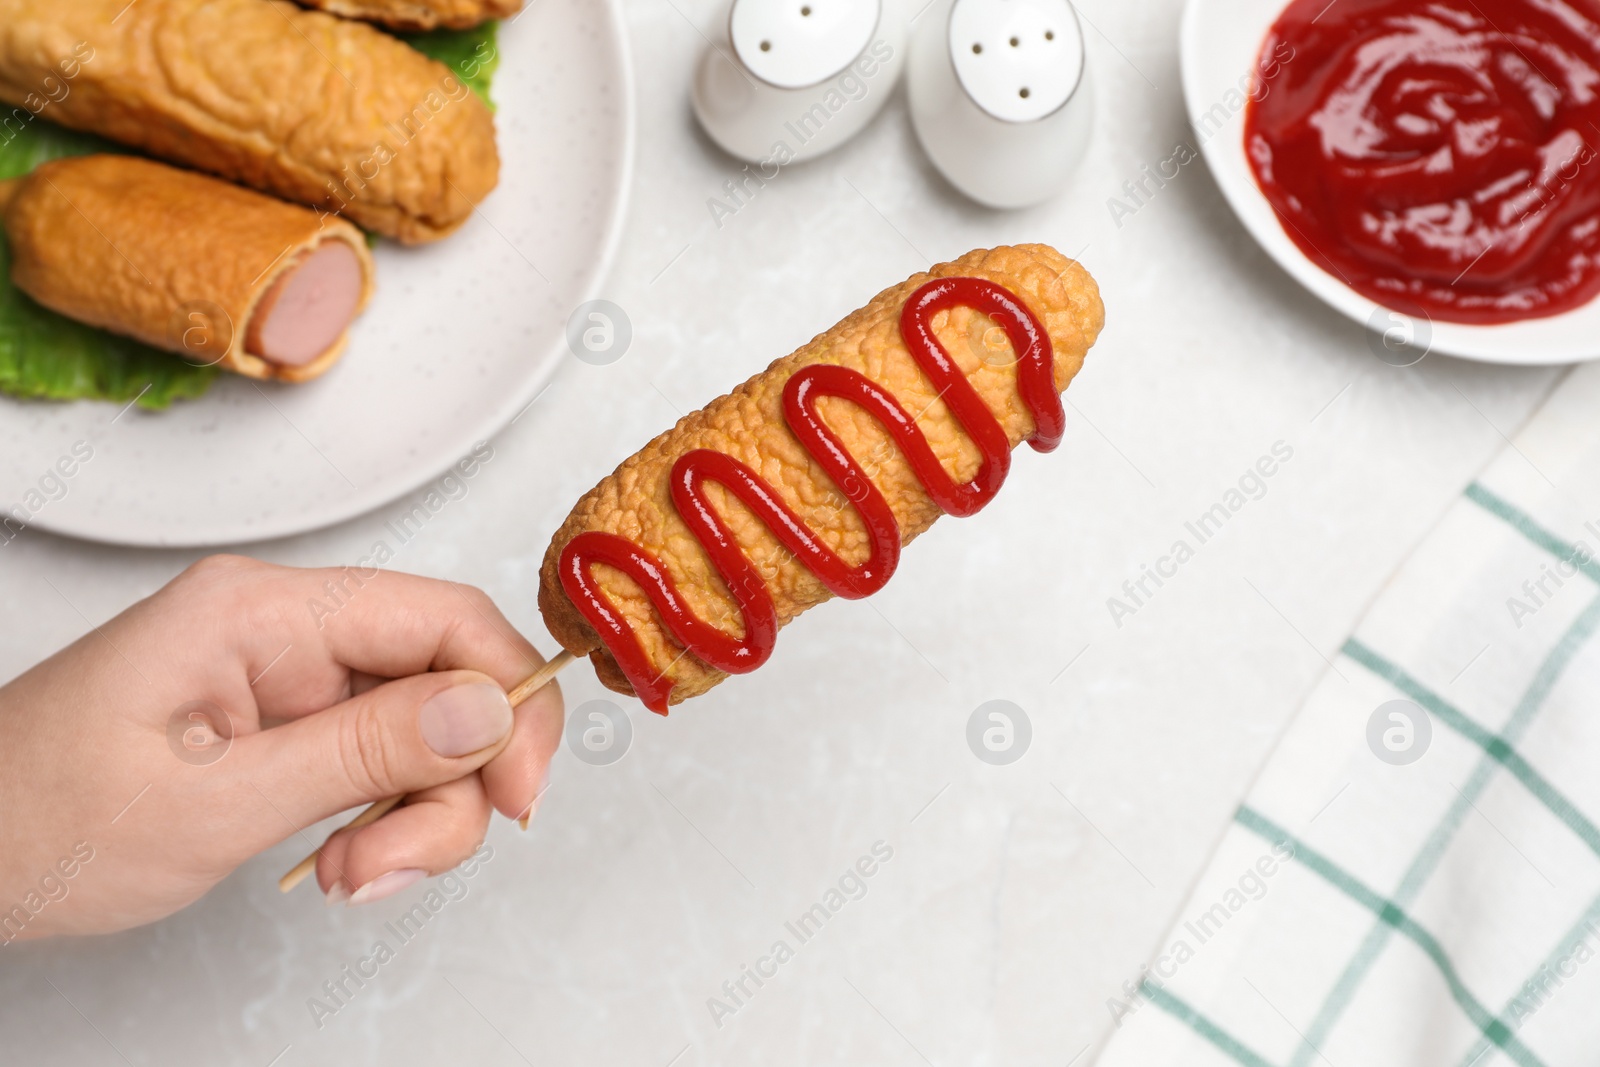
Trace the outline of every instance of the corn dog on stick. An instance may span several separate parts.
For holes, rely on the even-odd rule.
[[[497,182],[499,165],[491,112],[450,70],[376,28],[274,0],[0,0],[0,100],[66,126],[89,131],[286,199],[346,216],[361,227],[411,244],[435,240],[459,227]]]
[[[474,27],[488,20],[512,16],[522,9],[522,0],[298,0],[303,6],[322,10],[343,17],[373,22],[401,31],[424,31],[438,28],[459,29]]]
[[[48,161],[0,193],[13,283],[39,303],[67,316],[181,355],[195,364],[213,364],[248,377],[306,381],[326,371],[342,354],[350,321],[371,296],[373,268],[363,234],[349,223],[206,176],[130,156],[94,155]]]
[[[552,539],[541,569],[539,603],[548,630],[569,652],[590,657],[604,685],[637,696],[658,713],[764,661],[781,626],[831,596],[864,597],[889,579],[900,550],[943,514],[972,514],[1000,487],[1013,448],[1025,440],[1043,452],[1058,443],[1065,420],[1059,392],[1067,387],[1102,328],[1104,313],[1096,283],[1082,267],[1046,245],[977,250],[880,293],[870,304],[653,440],[582,498]]]

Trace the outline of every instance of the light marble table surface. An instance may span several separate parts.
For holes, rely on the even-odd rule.
[[[833,603],[787,628],[770,664],[661,719],[633,708],[633,749],[609,768],[558,754],[550,793],[529,833],[497,820],[491,861],[335,1015],[316,1020],[307,1004],[423,896],[421,887],[369,909],[326,910],[311,890],[280,897],[273,880],[304,848],[294,840],[249,864],[190,910],[151,927],[92,941],[14,944],[0,954],[0,1062],[22,1064],[701,1064],[1086,1064],[1113,1027],[1106,1005],[1154,947],[1262,760],[1364,607],[1449,501],[1528,416],[1560,376],[1554,369],[1502,369],[1433,358],[1404,370],[1377,361],[1364,333],[1299,290],[1243,234],[1198,160],[1130,215],[1114,219],[1107,200],[1189,138],[1176,63],[1177,0],[1081,3],[1099,101],[1092,152],[1059,199],[1037,210],[999,214],[962,202],[919,155],[900,93],[864,135],[831,158],[788,169],[718,228],[706,203],[740,170],[694,127],[685,87],[718,0],[627,0],[639,95],[639,170],[621,256],[605,291],[633,320],[632,349],[605,368],[571,362],[525,418],[493,440],[494,462],[396,558],[395,567],[482,585],[535,641],[549,645],[533,600],[546,539],[575,498],[656,431],[827,327],[888,283],[978,245],[1039,240],[1080,255],[1104,288],[1108,327],[1070,393],[1068,437],[1054,456],[1020,452],[1010,485],[983,515],[942,523],[906,554],[899,576],[870,603]],[[200,553],[102,548],[29,531],[0,552],[0,675],[8,677],[160,586]],[[1106,605],[1280,441],[1293,457],[1137,611],[1116,621]],[[297,566],[354,563],[408,500],[328,531],[236,549]],[[991,698],[1016,702],[1032,721],[1031,749],[1009,767],[980,763],[965,742],[968,716]],[[803,945],[787,928],[877,844],[893,856]],[[782,938],[796,951],[732,1013],[715,1018],[707,1003]],[[583,667],[563,680],[569,707],[606,693]]]

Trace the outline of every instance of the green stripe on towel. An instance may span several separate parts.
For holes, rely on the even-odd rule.
[[[1499,1047],[1523,1067],[1542,1067],[1542,1063],[1515,1035],[1510,1028],[1493,1016],[1466,988],[1452,961],[1436,938],[1407,914],[1403,908],[1372,890],[1342,868],[1253,809],[1242,805],[1235,817],[1235,822],[1275,845],[1286,844],[1294,848],[1294,860],[1317,874],[1419,947],[1438,969],[1455,1001],[1488,1041]]]
[[[1528,514],[1474,481],[1464,492],[1464,496],[1519,532],[1532,543],[1561,560],[1571,562],[1586,576],[1600,584],[1600,566],[1593,559],[1580,562],[1573,558],[1579,553],[1577,546],[1569,544],[1541,526]]]
[[[1345,654],[1394,686],[1462,736],[1480,746],[1492,758],[1501,764],[1596,854],[1600,856],[1600,830],[1569,800],[1525,760],[1508,741],[1486,729],[1451,705],[1396,665],[1391,663],[1352,637],[1347,640],[1343,650]]]
[[[1445,854],[1471,806],[1486,788],[1501,764],[1486,752],[1458,791],[1458,795],[1412,861],[1391,898],[1403,905],[1409,904],[1421,890]],[[1549,694],[1578,650],[1586,643],[1600,621],[1600,597],[1587,606],[1548,655],[1509,718],[1501,736],[1510,744],[1516,744],[1539,714]],[[1374,924],[1307,1029],[1306,1039],[1289,1067],[1308,1067],[1315,1049],[1338,1022],[1365,977],[1388,942],[1392,929],[1381,921]],[[1370,659],[1380,659],[1367,650]]]
[[[1169,992],[1146,982],[1141,987],[1141,992],[1160,1008],[1187,1025],[1197,1034],[1244,1067],[1273,1067],[1271,1062],[1260,1056],[1208,1018]]]

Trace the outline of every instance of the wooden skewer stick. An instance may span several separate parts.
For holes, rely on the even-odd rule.
[[[514,709],[546,685],[575,658],[571,652],[564,650],[507,693],[507,699]],[[396,796],[375,802],[348,822],[345,828],[359,828],[371,824],[398,805],[403,798]],[[314,871],[321,850],[317,849],[279,879],[278,885],[281,892],[287,893]],[[526,829],[526,814],[523,823]]]

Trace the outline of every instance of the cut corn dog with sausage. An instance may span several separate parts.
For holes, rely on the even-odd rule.
[[[0,0],[0,101],[38,111],[47,92],[49,120],[131,145],[153,155],[347,218],[366,229],[410,244],[437,240],[459,227],[499,180],[492,114],[447,67],[372,26],[273,0]]]
[[[1012,448],[1026,440],[1039,452],[1054,449],[1064,430],[1061,396],[1103,327],[1103,309],[1097,287],[1085,269],[1046,245],[977,250],[880,293],[869,305],[655,439],[584,496],[554,536],[542,566],[539,602],[549,632],[570,652],[589,656],[607,687],[637,695],[656,712],[764,663],[783,624],[831,596],[863,597],[881,588],[896,568],[900,550],[942,514],[970,515],[989,502],[1007,475]]]
[[[192,363],[214,365],[250,377],[304,382],[324,372],[340,357],[351,322],[370,297],[374,272],[364,236],[352,224],[206,176],[127,155],[93,155],[49,161],[9,185],[2,211],[14,285],[39,303],[66,316],[181,355]]]
[[[298,0],[303,6],[320,9],[342,17],[374,22],[400,31],[426,31],[438,28],[463,29],[477,26],[491,19],[507,18],[518,13],[523,5],[521,0]]]

